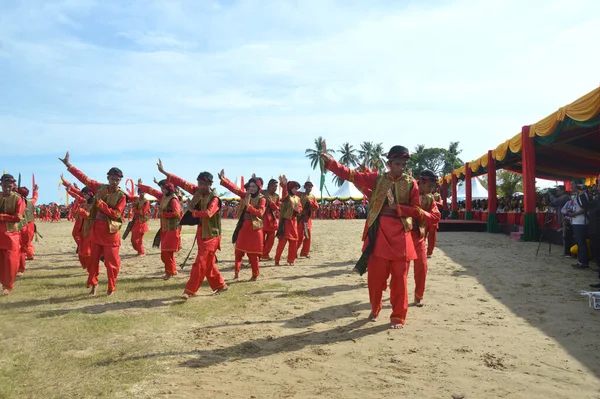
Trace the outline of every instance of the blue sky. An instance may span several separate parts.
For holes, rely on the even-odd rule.
[[[69,149],[74,164],[99,181],[111,166],[119,166],[128,178],[149,180],[158,175],[155,162],[161,156],[166,169],[192,181],[202,169],[215,174],[224,167],[229,178],[254,173],[268,178],[284,173],[293,179],[304,180],[311,170],[303,151],[321,134],[333,149],[348,141],[357,146],[364,140],[405,145],[447,146],[450,141],[460,141],[464,160],[473,160],[519,132],[521,125],[531,124],[600,85],[600,54],[597,50],[600,2],[594,0],[522,1],[388,1],[266,0],[230,1],[4,0],[0,2],[0,145],[4,150],[0,167],[15,175],[21,172],[26,183],[35,172],[42,202],[58,201],[57,183],[64,168],[56,159]]]

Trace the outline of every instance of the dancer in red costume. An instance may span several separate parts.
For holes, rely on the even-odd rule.
[[[262,192],[266,200],[266,209],[263,218],[264,241],[262,259],[267,260],[271,260],[270,253],[274,244],[278,226],[278,221],[277,214],[280,209],[280,200],[279,196],[276,192],[278,187],[278,183],[275,179],[271,179],[268,184],[267,189]]]
[[[419,175],[420,208],[429,213],[432,217],[425,219],[418,219],[416,225],[413,224],[412,237],[417,257],[414,261],[414,272],[415,288],[414,301],[416,306],[421,307],[423,304],[423,300],[428,267],[427,259],[429,256],[427,255],[426,236],[427,232],[436,228],[441,216],[433,197],[430,193],[435,186],[437,179],[436,175],[431,170],[423,170]]]
[[[426,218],[432,216],[420,208],[419,190],[416,181],[404,172],[410,156],[408,150],[402,146],[393,146],[387,155],[389,172],[380,174],[376,172],[357,172],[340,164],[327,154],[326,145],[324,140],[321,156],[327,169],[343,179],[354,183],[357,187],[370,190],[370,205],[363,235],[363,254],[355,267],[362,275],[368,267],[368,287],[372,311],[369,317],[372,321],[376,321],[382,306],[382,295],[387,286],[387,280],[391,273],[390,292],[390,301],[392,305],[391,328],[398,329],[404,325],[408,308],[407,277],[410,261],[417,258],[411,234],[413,226],[413,218]]]
[[[209,172],[201,172],[198,176],[196,185],[190,183],[177,176],[168,173],[164,170],[160,158],[157,165],[159,171],[167,176],[167,181],[179,187],[193,195],[188,208],[194,218],[199,218],[199,222],[196,235],[196,240],[198,247],[198,252],[190,273],[190,277],[181,298],[185,300],[196,294],[205,277],[214,293],[218,294],[229,289],[216,266],[216,251],[220,250],[221,232],[221,219],[220,214],[221,202],[216,194],[211,188],[213,177]]]
[[[165,181],[160,184],[161,192],[150,187],[142,184],[142,180],[138,179],[138,190],[142,193],[147,193],[155,197],[159,200],[160,217],[161,224],[160,231],[160,236],[161,260],[163,261],[165,268],[164,280],[169,280],[173,275],[177,275],[177,267],[175,259],[175,252],[179,252],[180,235],[179,224],[182,214],[182,210],[180,202],[176,194],[174,185]]]
[[[107,173],[108,185],[90,179],[82,172],[70,164],[70,156],[68,151],[63,159],[58,159],[66,165],[68,171],[88,188],[96,194],[90,209],[90,217],[92,224],[90,233],[91,247],[91,259],[88,268],[88,276],[87,287],[91,288],[90,295],[96,295],[101,257],[103,257],[107,272],[108,284],[107,295],[112,296],[116,290],[116,284],[121,262],[119,251],[121,243],[119,231],[122,224],[122,216],[127,200],[126,194],[120,189],[119,185],[124,175],[119,168],[113,167]]]
[[[237,216],[239,219],[233,237],[233,241],[235,245],[235,270],[234,279],[238,279],[244,254],[248,256],[252,271],[252,276],[250,281],[255,281],[258,277],[260,273],[259,264],[259,259],[263,252],[263,242],[264,238],[262,218],[265,212],[266,204],[266,200],[260,191],[263,185],[263,180],[254,176],[244,185],[244,189],[240,189],[236,185],[226,178],[224,170],[219,173],[220,184],[241,198],[240,205]]]
[[[19,267],[21,234],[20,229],[22,219],[23,221],[26,204],[22,197],[14,190],[16,181],[12,175],[5,174],[0,178],[0,182],[2,190],[0,194],[0,282],[2,285],[2,295],[8,295],[14,287],[15,280]]]
[[[280,260],[287,242],[288,248],[287,265],[294,265],[297,254],[297,246],[299,237],[297,225],[297,217],[302,211],[302,206],[300,202],[300,198],[295,194],[301,185],[295,181],[288,182],[286,176],[280,176],[280,182],[282,189],[282,195],[280,217],[279,225],[277,234],[278,236],[278,245],[276,249],[275,260],[275,265],[279,265]]]

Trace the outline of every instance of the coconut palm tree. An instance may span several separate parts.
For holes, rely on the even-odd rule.
[[[320,136],[314,140],[315,149],[310,148],[305,150],[305,156],[310,159],[312,168],[315,169],[319,166],[322,173],[326,173],[328,171],[322,167],[320,162],[321,158],[320,157],[322,149],[323,138]],[[329,155],[335,153],[335,150],[328,149],[327,151]]]
[[[368,142],[364,141],[366,142],[361,143],[359,151],[358,150],[359,155],[360,163],[364,164],[365,166],[370,167],[371,156],[372,154],[374,145],[373,142]]]
[[[339,162],[343,165],[351,168],[359,164],[359,159],[355,152],[357,152],[355,148],[347,142],[342,145],[338,151],[340,155]],[[334,179],[335,184],[339,187],[343,184],[344,180],[336,176]]]
[[[370,168],[374,170],[378,170],[380,172],[384,172],[386,168],[386,164],[385,163],[384,158],[387,154],[383,146],[383,143],[379,143],[372,147],[371,164]]]

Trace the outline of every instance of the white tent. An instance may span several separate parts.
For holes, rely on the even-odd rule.
[[[240,200],[240,197],[233,193],[229,191],[219,197],[222,200],[227,201]],[[235,183],[234,183],[236,187],[239,187],[239,178],[236,178]]]
[[[298,191],[299,192],[304,192],[304,186],[305,182],[311,182],[313,183],[313,187],[311,191],[311,194],[318,200],[322,199],[321,198],[321,192],[319,188],[319,182],[317,182],[313,181],[310,175],[309,175],[306,181],[298,183],[302,186],[301,187]]]
[[[331,200],[338,199],[342,201],[347,201],[348,199],[352,199],[357,201],[362,200],[364,196],[354,185],[354,184],[346,180],[332,196],[327,198],[327,200]]]
[[[471,181],[472,200],[488,199],[488,192],[482,185],[478,178],[474,177]],[[461,182],[461,183],[457,188],[457,200],[461,201],[466,199],[466,186],[465,182]]]

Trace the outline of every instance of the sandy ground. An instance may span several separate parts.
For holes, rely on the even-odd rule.
[[[600,398],[600,312],[588,308],[587,300],[578,293],[597,279],[594,272],[572,270],[570,261],[559,259],[560,249],[555,246],[551,255],[546,244],[535,259],[536,243],[519,243],[504,236],[484,233],[439,233],[437,250],[430,262],[424,308],[410,307],[405,328],[394,332],[388,328],[390,305],[386,301],[378,323],[366,322],[370,310],[365,278],[350,272],[359,255],[363,221],[314,221],[312,258],[298,261],[295,267],[264,265],[259,283],[231,283],[229,292],[216,298],[222,302],[241,285],[256,284],[257,290],[248,292],[237,314],[216,314],[207,319],[174,320],[169,336],[160,338],[154,352],[142,355],[156,362],[157,373],[127,390],[136,397],[271,398],[413,398],[555,398]],[[67,256],[76,264],[68,221],[56,224],[42,223],[38,226],[46,238],[38,244],[38,259],[30,265],[31,276],[37,268],[51,269]],[[135,258],[128,242],[122,248],[123,261],[121,278],[134,277],[147,278],[160,276],[162,266],[156,250],[149,249],[147,258]],[[235,222],[226,220],[220,266],[227,281],[232,278],[233,249],[229,242]],[[170,312],[170,308],[123,310],[100,302],[106,312]],[[187,280],[187,271],[176,276],[173,302]],[[186,232],[179,261],[186,255],[194,235]],[[203,286],[201,295],[190,300],[197,304],[207,300],[209,291]],[[78,273],[84,275],[74,267],[72,272],[61,267],[56,273]],[[242,280],[251,277],[249,268],[242,269]],[[409,296],[413,294],[412,269],[409,276]],[[154,283],[142,280],[150,293]],[[81,306],[76,303],[64,303],[64,308]],[[144,299],[146,289],[139,289],[138,297]],[[145,237],[146,247],[150,247],[152,236]]]

